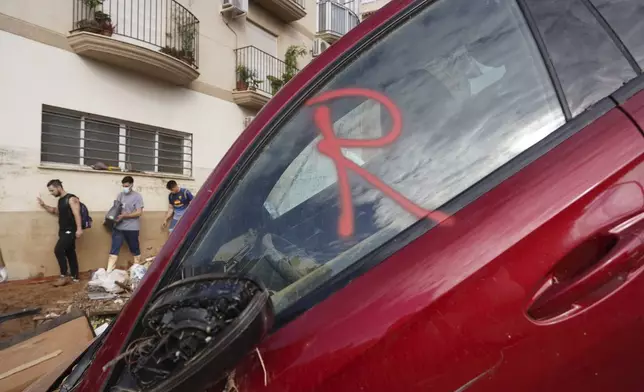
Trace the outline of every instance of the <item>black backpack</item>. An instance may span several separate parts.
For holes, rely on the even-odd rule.
[[[79,201],[80,205],[81,225],[81,229],[85,230],[86,229],[90,229],[92,226],[93,220],[89,214],[89,213],[88,209],[84,203],[80,202],[80,198]],[[69,205],[69,199],[72,197],[78,197],[72,194],[70,194],[66,199],[67,205],[70,209],[71,211],[71,207]]]

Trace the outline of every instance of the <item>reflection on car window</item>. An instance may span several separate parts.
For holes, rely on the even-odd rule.
[[[317,151],[317,145],[322,138],[318,136],[297,156],[282,175],[268,197],[264,205],[273,218],[277,218],[321,191],[336,181],[336,168],[332,161]],[[368,101],[359,105],[333,124],[338,137],[359,139],[363,138],[374,139],[382,136],[380,117],[380,106],[374,102]],[[358,151],[343,148],[343,155],[361,167],[375,151],[365,149]]]
[[[286,122],[255,158],[244,174],[209,218],[182,261],[181,276],[218,272],[250,275],[261,280],[272,291],[275,310],[279,313],[419,220],[418,211],[435,210],[549,134],[564,122],[563,114],[534,41],[514,0],[448,0],[434,3],[362,53],[336,75]],[[328,118],[333,138],[344,139],[341,158],[331,159],[325,142],[329,140],[320,127]],[[341,216],[347,218],[340,197],[346,189],[351,209],[350,230],[343,231]],[[355,140],[362,144],[375,140],[387,140],[376,147],[355,147]],[[319,104],[318,100],[333,95],[344,95]],[[352,168],[345,171],[339,168],[338,160]],[[405,206],[401,199],[408,200],[413,207]],[[337,178],[343,171],[348,177]],[[382,192],[385,187],[394,193]]]
[[[611,26],[635,58],[641,67],[644,67],[644,1],[640,0],[591,0],[594,5]]]
[[[611,94],[629,80],[637,76],[612,39],[581,0],[527,0],[528,5],[536,21],[565,93],[573,116],[583,112],[586,108]]]

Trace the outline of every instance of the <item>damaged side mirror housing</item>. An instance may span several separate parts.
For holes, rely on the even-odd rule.
[[[129,374],[141,391],[169,391],[204,390],[221,382],[249,352],[257,346],[272,327],[273,319],[273,309],[269,293],[262,284],[251,279],[212,274],[186,279],[173,283],[158,293],[142,319],[142,332],[130,344],[122,357],[125,367],[124,372]]]

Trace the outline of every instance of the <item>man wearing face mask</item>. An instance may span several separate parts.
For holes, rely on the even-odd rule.
[[[112,231],[112,241],[107,270],[108,274],[115,268],[121,246],[125,241],[134,259],[134,263],[141,264],[141,255],[139,243],[140,221],[144,206],[142,195],[132,189],[134,180],[131,176],[127,176],[122,179],[122,192],[117,196],[117,200],[122,203],[122,209],[121,213],[116,219],[116,223]]]

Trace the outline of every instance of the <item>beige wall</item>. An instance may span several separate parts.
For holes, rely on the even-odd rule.
[[[2,212],[0,216],[0,238],[11,238],[11,241],[2,241],[2,253],[11,280],[32,278],[46,276],[53,276],[59,274],[59,268],[53,253],[54,246],[57,240],[57,224],[56,217],[43,212]],[[77,242],[77,252],[81,272],[106,267],[110,244],[111,234],[101,226],[100,222],[95,222],[94,228],[85,231],[82,237]],[[163,216],[162,212],[145,212],[142,221],[142,229],[140,233],[141,250],[143,258],[155,255],[163,244],[167,236],[160,229],[160,223]],[[125,244],[121,250],[117,267],[125,269],[132,263],[132,258]],[[101,220],[105,213],[100,211],[92,211],[90,215],[97,221]]]
[[[298,61],[301,68],[311,60],[310,51],[315,34],[317,13],[315,0],[305,0],[306,16],[302,19],[289,24],[284,24],[263,8],[251,2],[247,17],[232,19],[220,15],[221,0],[177,0],[199,19],[200,24],[199,51],[199,67],[200,75],[194,84],[199,86],[204,84],[226,90],[232,90],[235,83],[235,60],[234,49],[250,44],[247,40],[245,34],[247,19],[257,24],[278,37],[278,53],[281,59],[289,45],[300,45],[310,50],[306,57]],[[52,34],[65,35],[73,28],[73,4],[71,0],[0,0],[0,14],[4,14],[51,31]]]

